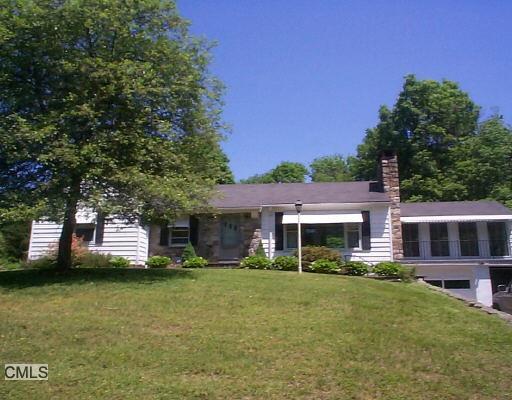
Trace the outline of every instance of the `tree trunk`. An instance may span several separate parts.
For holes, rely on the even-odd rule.
[[[66,203],[66,207],[61,235],[59,241],[57,263],[58,270],[69,270],[72,266],[72,240],[76,225],[76,216],[78,200],[76,196],[71,196],[69,200]]]

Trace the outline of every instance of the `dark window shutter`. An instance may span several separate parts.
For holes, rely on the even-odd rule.
[[[275,250],[283,250],[283,223],[282,225],[283,213],[281,212],[276,212],[275,215]]]
[[[198,243],[198,233],[199,222],[198,218],[194,216],[190,216],[189,219],[190,239],[190,243],[195,247]]]
[[[370,216],[370,212],[368,211],[362,211],[362,216],[363,220],[362,225],[362,249],[365,250],[370,250],[371,248],[371,239]]]
[[[168,246],[169,244],[169,228],[167,224],[162,224],[160,227],[160,243],[158,243],[162,246]]]
[[[105,215],[101,212],[99,210],[97,214],[96,229],[95,244],[100,245],[103,243],[104,236],[105,220]]]

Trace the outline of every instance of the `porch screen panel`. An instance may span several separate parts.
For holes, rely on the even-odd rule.
[[[506,227],[505,222],[499,221],[489,222],[487,224],[489,240],[489,247],[491,256],[506,256],[510,255],[507,237]]]
[[[420,257],[419,244],[419,233],[418,224],[402,224],[403,245],[404,253],[404,257]]]
[[[475,222],[460,222],[458,225],[459,229],[459,233],[460,247],[461,256],[478,256],[479,254],[478,240],[477,227]]]
[[[450,255],[449,247],[448,234],[448,230],[447,223],[431,223],[429,229],[430,227],[430,239],[431,255],[435,257],[446,256]]]

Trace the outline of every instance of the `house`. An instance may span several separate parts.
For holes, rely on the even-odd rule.
[[[384,155],[380,162],[380,179],[376,182],[356,182],[219,185],[217,195],[210,201],[216,213],[186,216],[163,226],[131,224],[118,220],[106,221],[92,213],[81,212],[77,217],[76,235],[83,237],[91,250],[126,257],[133,263],[142,265],[150,255],[166,255],[179,258],[185,245],[190,241],[195,247],[198,254],[208,259],[213,264],[237,263],[242,257],[254,253],[261,242],[268,256],[272,258],[281,255],[293,254],[297,246],[297,227],[298,217],[294,205],[298,199],[304,204],[301,216],[303,245],[324,245],[339,249],[345,260],[355,260],[375,264],[382,261],[399,261],[415,266],[417,274],[433,285],[437,285],[488,305],[492,304],[492,294],[497,285],[512,279],[512,211],[498,203],[489,201],[461,202],[401,203],[397,160],[395,155]],[[32,225],[29,253],[29,259],[36,259],[58,240],[62,226],[52,222],[36,221]]]

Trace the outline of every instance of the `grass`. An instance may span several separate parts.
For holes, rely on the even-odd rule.
[[[13,271],[0,273],[0,363],[28,362],[49,364],[49,381],[1,381],[0,394],[1,399],[152,399],[395,399],[512,399],[512,329],[499,319],[466,307],[462,303],[420,286],[338,276],[247,270],[104,270],[82,269],[61,276],[51,271]]]

